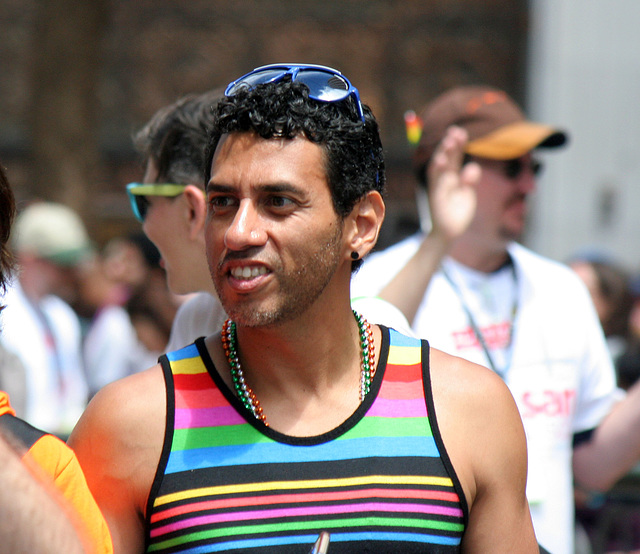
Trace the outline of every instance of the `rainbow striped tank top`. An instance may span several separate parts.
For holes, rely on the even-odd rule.
[[[435,419],[428,367],[428,344],[383,327],[383,341],[378,368],[370,393],[354,414],[335,430],[316,437],[291,437],[274,431],[255,419],[229,390],[216,371],[202,339],[161,359],[167,386],[168,409],[164,448],[147,507],[147,552],[196,554],[208,552],[306,554],[322,530],[331,533],[329,553],[457,553],[469,514],[462,489],[444,448]]]

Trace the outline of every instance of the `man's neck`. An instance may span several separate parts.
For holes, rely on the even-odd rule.
[[[336,427],[349,417],[359,404],[359,392],[361,357],[360,343],[357,324],[350,311],[342,310],[328,319],[315,316],[310,319],[304,316],[276,327],[260,328],[238,328],[238,352],[247,382],[253,390],[264,409],[267,421],[272,428],[285,433],[300,436],[318,435]]]
[[[352,314],[349,312],[344,315],[334,314],[330,321],[321,317],[311,317],[305,314],[293,320],[280,325],[263,328],[248,328],[238,327],[238,343],[248,368],[260,371],[259,379],[263,379],[271,384],[278,384],[283,389],[294,386],[313,390],[325,381],[337,377],[331,373],[343,373],[332,360],[335,356],[342,357],[347,353],[357,352],[357,326]]]
[[[450,252],[450,256],[458,262],[472,269],[486,273],[490,273],[499,269],[509,260],[509,254],[507,248],[508,242],[499,245],[491,246],[478,244],[477,242],[465,241],[461,239],[455,243]]]

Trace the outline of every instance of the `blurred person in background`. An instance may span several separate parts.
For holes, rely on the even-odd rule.
[[[630,336],[630,320],[633,303],[633,296],[628,273],[623,267],[609,259],[607,255],[594,253],[578,254],[569,260],[568,264],[576,273],[585,284],[590,294],[605,336],[615,366],[620,356],[628,349]]]
[[[618,358],[616,362],[616,368],[619,386],[624,389],[630,389],[640,378],[640,277],[632,277],[629,282],[629,286],[631,294],[631,302],[629,317],[629,333],[627,346],[625,350]]]
[[[14,409],[21,417],[25,417],[27,397],[27,389],[26,370],[24,365],[18,356],[14,353],[10,351],[0,342],[0,390],[4,390],[10,395],[13,400]],[[0,327],[0,334],[2,330]]]
[[[627,391],[637,379],[640,362],[640,356],[631,331],[631,314],[634,301],[630,277],[624,267],[617,263],[605,252],[586,250],[571,257],[567,263],[584,283],[591,297],[607,343],[614,365],[618,386]],[[630,518],[627,511],[634,501],[629,493],[628,479],[637,480],[638,468],[636,467],[614,487],[610,494],[606,493],[601,494],[585,493],[578,486],[575,491],[576,507],[576,519],[598,552],[604,543],[608,543],[608,551],[614,547],[617,533],[631,537],[632,533],[623,527],[635,528],[637,524],[634,518]],[[606,524],[611,520],[614,513],[618,530]],[[624,495],[628,500],[618,504],[620,495]],[[605,528],[608,535],[605,540]],[[636,537],[634,543],[639,544]]]
[[[0,390],[5,392],[11,396],[15,412],[21,416],[25,417],[27,398],[27,386],[26,369],[20,358],[13,352],[9,350],[0,341]],[[4,171],[0,165],[0,224],[2,222],[0,240],[0,294],[4,294],[12,272],[15,268],[13,257],[8,247],[11,227],[15,214],[15,204],[13,194],[5,177]],[[0,322],[0,333],[2,332],[1,321]]]
[[[25,419],[32,425],[66,438],[87,404],[88,390],[82,360],[80,319],[64,298],[73,302],[78,286],[77,266],[91,256],[92,246],[81,217],[67,206],[49,202],[32,203],[19,215],[13,229],[11,244],[17,263],[17,271],[2,300],[6,306],[0,315],[1,330],[0,341],[6,349],[17,355],[25,366],[27,397]]]
[[[610,259],[607,255],[596,253],[584,253],[575,255],[567,263],[577,274],[585,284],[591,296],[610,351],[616,372],[618,386],[627,391],[640,377],[640,302],[638,301],[640,289],[625,268]]]
[[[142,183],[129,183],[127,190],[134,213],[143,226],[144,232],[160,251],[162,259],[161,263],[167,273],[169,288],[176,294],[196,293],[178,309],[166,351],[174,350],[192,342],[196,338],[211,334],[219,329],[226,317],[212,284],[205,254],[204,229],[207,209],[204,191],[204,164],[213,110],[223,91],[213,90],[199,95],[187,95],[176,102],[159,110],[135,136],[135,145],[143,157],[145,168]]]
[[[0,164],[0,287],[0,293],[4,294],[12,272],[15,268],[13,257],[8,247],[12,225],[15,215],[16,207],[13,193],[7,180],[3,169]],[[10,351],[0,342],[0,390],[7,392],[13,399],[14,408],[18,414],[24,417],[26,408],[26,370],[23,363],[17,355]],[[0,325],[0,334],[2,329]]]
[[[0,389],[0,550],[4,552],[73,553],[108,554],[113,551],[110,535],[106,523],[89,490],[83,473],[73,451],[57,437],[37,429],[16,416],[6,391]],[[5,292],[14,268],[13,257],[7,246],[15,213],[14,195],[0,165],[0,292]],[[0,304],[0,313],[5,308]]]
[[[153,356],[140,342],[128,311],[129,289],[125,283],[114,280],[105,269],[104,249],[80,266],[80,272],[78,301],[73,305],[84,324],[83,355],[90,396],[94,395],[100,388],[108,383],[132,373],[154,363]]]
[[[555,554],[574,554],[574,480],[589,493],[608,489],[635,464],[640,454],[640,435],[629,431],[640,427],[640,387],[621,401],[611,358],[593,304],[583,283],[566,265],[546,259],[517,243],[526,227],[527,201],[536,188],[535,177],[541,166],[535,155],[539,147],[558,147],[566,142],[565,133],[548,125],[528,121],[519,107],[505,92],[486,86],[452,88],[431,102],[422,113],[422,133],[413,160],[418,184],[419,209],[424,230],[383,251],[371,255],[353,281],[353,293],[378,294],[397,305],[409,319],[417,336],[428,339],[432,346],[491,368],[505,380],[516,401],[525,427],[529,456],[527,494],[539,543]],[[435,188],[433,173],[445,173]],[[443,169],[446,159],[457,160]]]
[[[141,232],[134,232],[122,237],[113,238],[105,247],[103,253],[103,269],[105,277],[123,287],[126,300],[124,305],[135,330],[138,342],[138,348],[134,358],[135,370],[139,370],[155,364],[159,355],[166,350],[174,320],[179,308],[188,298],[176,295],[169,289],[166,270],[162,267],[160,253],[156,246]]]

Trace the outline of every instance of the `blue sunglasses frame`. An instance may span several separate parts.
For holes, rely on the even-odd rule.
[[[365,123],[364,112],[358,89],[339,71],[326,66],[310,64],[269,64],[255,69],[230,83],[225,90],[225,95],[231,97],[244,88],[253,89],[256,85],[280,81],[287,75],[291,75],[291,79],[305,84],[309,90],[309,97],[315,100],[323,102],[336,102],[344,100],[350,96],[354,97],[360,119]]]

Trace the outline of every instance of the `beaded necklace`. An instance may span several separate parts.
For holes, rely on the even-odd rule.
[[[236,323],[228,318],[223,324],[221,336],[222,344],[230,369],[231,376],[236,394],[249,411],[266,426],[268,426],[264,412],[257,397],[251,388],[246,382],[237,351],[237,342]],[[360,347],[362,352],[360,384],[360,401],[362,402],[371,388],[371,384],[375,374],[375,349],[371,325],[363,316],[353,311],[354,316],[358,324],[359,332]]]

